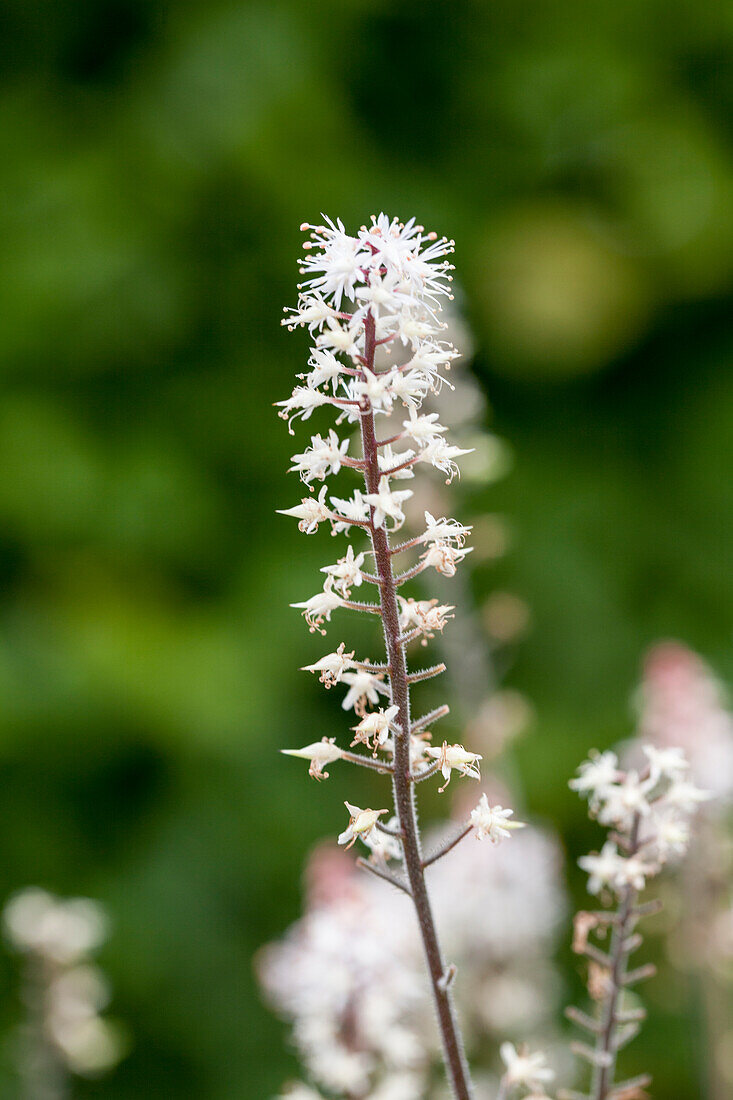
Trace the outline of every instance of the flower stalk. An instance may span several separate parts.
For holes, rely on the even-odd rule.
[[[398,723],[402,731],[395,736],[393,787],[395,810],[401,827],[404,865],[418,921],[431,983],[449,1080],[457,1100],[472,1100],[470,1078],[450,989],[442,980],[446,969],[443,959],[426,884],[419,834],[410,758],[410,692],[404,641],[401,637],[399,609],[388,536],[385,526],[376,527],[372,518],[369,534],[380,584],[381,607],[391,689],[391,702],[398,707]],[[364,475],[368,493],[377,493],[380,479],[378,452],[373,410],[369,407],[361,415],[361,433],[365,465]],[[375,325],[373,315],[369,313],[365,321],[365,366],[374,373]]]

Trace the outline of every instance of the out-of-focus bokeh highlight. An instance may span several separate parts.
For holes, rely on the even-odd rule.
[[[472,372],[491,404],[481,416],[496,434],[459,492],[480,539],[469,585],[505,696],[464,716],[489,743],[504,722],[531,726],[511,743],[502,767],[521,782],[533,821],[552,821],[566,847],[573,901],[586,904],[573,860],[600,839],[565,783],[590,746],[606,747],[634,730],[629,701],[646,649],[659,638],[683,638],[725,680],[732,674],[733,324],[733,9],[715,0],[557,0],[478,3],[182,0],[6,0],[1,4],[0,415],[0,901],[36,883],[61,896],[98,898],[109,917],[109,938],[98,952],[125,1032],[124,1057],[113,1073],[75,1086],[75,1095],[124,1100],[146,1096],[265,1100],[298,1071],[282,1026],[262,1003],[251,961],[255,950],[278,937],[300,912],[302,861],[311,844],[341,827],[344,800],[373,790],[343,770],[319,788],[275,750],[341,732],[339,707],[297,669],[323,652],[287,603],[308,597],[334,545],[273,514],[303,495],[285,471],[294,446],[271,407],[304,368],[306,341],[279,328],[283,305],[295,302],[300,223],[327,211],[355,227],[383,208],[455,237],[459,315]],[[651,1018],[627,1065],[655,1073],[655,1096],[696,1100],[733,1081],[733,1036],[725,1029],[709,1049],[707,1019],[722,1009],[705,998],[685,931],[696,919],[671,912],[677,955],[645,993]],[[0,1031],[11,1036],[22,1015],[17,960],[6,953],[1,965]],[[11,1043],[0,1044],[0,1092],[18,1090]],[[560,955],[570,1001],[580,981],[567,933]]]

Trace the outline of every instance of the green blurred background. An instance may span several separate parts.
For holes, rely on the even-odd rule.
[[[590,745],[607,746],[631,729],[628,703],[644,648],[661,636],[678,635],[730,676],[733,392],[733,7],[722,0],[488,0],[484,2],[129,0],[5,0],[1,3],[0,416],[0,894],[30,883],[101,898],[113,915],[114,933],[101,958],[115,988],[114,1014],[128,1025],[132,1051],[113,1075],[77,1089],[79,1097],[266,1098],[294,1068],[283,1029],[260,1004],[250,954],[297,917],[303,856],[311,842],[342,824],[343,775],[319,790],[274,751],[338,728],[335,704],[295,669],[322,652],[287,603],[310,595],[333,546],[327,537],[306,540],[272,510],[297,502],[300,486],[284,472],[295,447],[271,409],[303,368],[307,342],[279,328],[283,305],[294,303],[301,222],[326,211],[354,227],[382,208],[454,236],[463,307],[478,344],[473,369],[491,398],[492,428],[511,444],[513,471],[480,502],[509,519],[512,552],[475,582],[482,591],[511,590],[532,607],[532,630],[513,655],[509,683],[533,700],[536,723],[514,752],[532,814],[557,821],[572,858],[599,839],[564,783]],[[653,1021],[627,1062],[655,1070],[658,1097],[699,1098],[702,1049],[694,994],[678,983],[657,996]],[[18,1017],[16,970],[2,962],[0,1026]],[[14,1095],[5,1052],[3,1095]]]

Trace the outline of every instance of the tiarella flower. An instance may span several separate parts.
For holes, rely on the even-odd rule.
[[[649,762],[651,776],[656,780],[663,779],[674,781],[682,779],[689,768],[689,764],[681,748],[657,748],[656,746],[647,744],[641,747]]]
[[[523,1086],[535,1090],[541,1090],[546,1083],[550,1083],[554,1078],[554,1072],[549,1068],[545,1055],[540,1052],[531,1053],[524,1045],[517,1048],[509,1042],[501,1043],[500,1052],[502,1060],[507,1068],[502,1080],[508,1087]]]
[[[293,465],[289,472],[295,471],[299,472],[302,480],[307,484],[315,480],[324,480],[327,475],[338,473],[349,446],[349,440],[339,441],[338,437],[332,428],[325,439],[319,434],[312,437],[311,445],[305,452],[292,456]]]
[[[369,517],[369,506],[360,490],[356,489],[352,498],[343,499],[335,497],[331,497],[331,503],[338,513],[348,521],[366,522]],[[351,527],[350,523],[331,517],[333,536],[343,532],[348,534]]]
[[[407,462],[415,456],[414,450],[409,450],[395,454],[391,445],[386,445],[378,456],[378,462],[380,471],[396,479],[407,479],[415,477],[413,466],[407,466],[403,469],[399,469],[394,473],[390,472]]]
[[[580,857],[577,864],[590,875],[587,887],[589,893],[596,895],[604,888],[614,886],[616,882],[622,860],[614,841],[607,841],[599,854],[592,854]]]
[[[374,373],[365,367],[361,369],[365,379],[355,381],[351,384],[350,391],[353,397],[360,400],[364,399],[368,400],[374,413],[387,413],[391,411],[394,398],[394,394],[392,388],[393,372]]]
[[[333,353],[327,349],[317,349],[313,348],[308,364],[311,368],[310,372],[305,375],[299,375],[306,383],[309,388],[316,389],[325,384],[330,383],[334,396],[337,392],[339,385],[343,380],[343,366]]]
[[[291,396],[283,401],[276,402],[276,406],[281,406],[281,410],[278,414],[281,418],[288,421],[288,429],[293,435],[292,421],[299,417],[305,421],[310,417],[314,409],[322,406],[332,404],[332,399],[317,390],[307,387],[295,387]]]
[[[656,860],[661,864],[665,864],[682,856],[687,852],[690,840],[690,823],[676,811],[666,812],[655,805],[651,819],[647,823],[641,838],[642,847]]]
[[[335,744],[335,738],[324,738],[320,741],[298,749],[284,749],[280,750],[283,754],[310,760],[309,775],[318,780],[328,778],[328,773],[324,770],[327,765],[341,758],[342,752]]]
[[[620,858],[615,880],[613,884],[617,890],[629,887],[636,891],[640,891],[644,889],[648,877],[657,873],[659,869],[658,864],[648,862],[638,855],[633,855],[626,858]]]
[[[323,323],[330,317],[334,317],[335,311],[318,293],[302,294],[298,308],[286,307],[285,311],[288,315],[280,322],[292,332],[298,326],[307,326],[311,334],[322,327]]]
[[[406,435],[410,436],[421,448],[426,446],[448,429],[438,423],[438,413],[418,414],[415,409],[411,407],[409,419],[403,422],[403,427]]]
[[[363,839],[369,836],[376,827],[379,817],[387,813],[387,809],[376,810],[368,809],[363,810],[348,802],[344,802],[350,814],[350,820],[347,829],[338,836],[338,845],[345,845],[347,849],[353,845],[357,838]]]
[[[333,590],[332,581],[328,578],[322,591],[305,601],[291,604],[290,607],[302,609],[302,613],[308,624],[311,633],[318,632],[325,635],[326,631],[322,629],[322,623],[330,620],[332,612],[343,604],[343,598]]]
[[[461,744],[449,745],[444,741],[441,747],[430,747],[426,749],[426,755],[440,762],[440,767],[445,783],[443,787],[439,788],[441,794],[450,782],[452,770],[456,770],[459,775],[476,779],[480,779],[480,770],[479,763],[483,756],[466,750]]]
[[[359,352],[359,326],[353,323],[346,325],[342,324],[330,317],[325,327],[316,338],[316,346],[320,349],[327,349],[333,352],[346,354],[353,360],[357,359]]]
[[[449,444],[441,437],[434,437],[421,451],[419,460],[430,464],[447,475],[446,485],[450,483],[455,476],[460,476],[460,470],[455,459],[463,455],[471,453],[473,449],[463,449]]]
[[[457,565],[473,548],[458,549],[446,542],[435,540],[421,557],[427,567],[433,567],[438,572],[448,577],[455,575]]]
[[[389,480],[385,475],[380,478],[378,493],[365,493],[364,500],[374,508],[373,519],[374,526],[378,528],[385,525],[385,521],[388,517],[393,520],[392,530],[398,530],[405,521],[405,516],[401,508],[402,502],[408,499],[413,495],[412,490],[392,491],[389,485]]]
[[[636,771],[631,770],[617,783],[606,785],[598,790],[600,806],[597,812],[598,821],[605,825],[613,825],[625,829],[629,829],[636,814],[647,815],[650,810],[648,795],[656,784],[651,778],[641,779]]]
[[[399,838],[388,833],[379,828],[375,828],[370,832],[360,837],[363,843],[369,848],[371,853],[369,858],[371,862],[384,865],[390,860],[402,858],[402,848]],[[387,829],[394,831],[399,830],[399,823],[397,818],[393,816],[387,823]]]
[[[317,499],[312,497],[303,498],[300,505],[287,509],[278,509],[279,514],[293,516],[299,520],[298,528],[302,533],[311,534],[317,530],[319,523],[331,519],[331,512],[325,502],[327,489],[325,485],[321,490]]]
[[[400,400],[407,409],[419,407],[424,397],[432,388],[431,379],[421,371],[416,370],[404,371],[393,372],[390,388],[393,397]]]
[[[348,546],[346,555],[333,565],[324,567],[320,570],[333,578],[334,587],[346,598],[350,596],[351,588],[361,586],[363,579],[361,568],[364,562],[365,553],[361,552],[355,556],[353,550],[353,546]]]
[[[349,653],[345,653],[345,643],[342,642],[336,651],[328,654],[313,664],[306,666],[302,666],[302,670],[320,673],[319,680],[327,689],[338,683],[346,670],[355,667],[353,650]]]
[[[525,827],[525,823],[507,820],[513,816],[513,809],[505,809],[498,805],[493,807],[489,805],[487,796],[484,792],[478,804],[471,813],[470,820],[476,831],[477,839],[482,840],[488,838],[492,844],[497,844],[503,838],[511,837],[511,831]]]
[[[713,796],[710,792],[699,789],[693,784],[684,780],[677,780],[671,784],[664,796],[664,804],[668,807],[673,807],[685,814],[693,814],[700,804],[710,800]]]
[[[373,748],[374,756],[380,747],[384,745],[389,735],[390,727],[399,711],[399,706],[393,705],[385,710],[381,709],[366,714],[358,725],[352,728],[356,734],[351,746],[361,743]]]
[[[451,605],[439,605],[437,599],[417,601],[411,598],[398,597],[400,609],[400,626],[403,631],[415,630],[424,635],[424,640],[423,644],[427,644],[427,639],[434,637],[435,633],[442,633],[448,619],[453,618]]]
[[[421,542],[425,543],[436,542],[447,542],[459,548],[464,546],[466,538],[473,528],[465,526],[453,519],[440,518],[436,520],[429,511],[425,511],[426,530],[421,537]]]
[[[320,292],[324,297],[331,298],[333,306],[338,310],[344,297],[353,298],[356,284],[361,281],[363,268],[370,263],[370,253],[361,240],[347,234],[340,219],[335,222],[325,217],[326,224],[318,226],[304,225],[303,229],[311,229],[311,241],[304,246],[307,250],[315,249],[314,255],[306,255],[302,262],[301,272],[310,276],[303,285],[311,290]]]
[[[367,703],[375,705],[379,702],[379,693],[388,694],[388,689],[380,676],[360,669],[355,672],[346,672],[342,674],[342,681],[349,685],[349,689],[342,703],[342,709],[347,710],[353,708],[358,715],[364,714]]]
[[[615,753],[609,751],[601,754],[595,752],[590,754],[590,758],[579,766],[579,776],[569,781],[569,787],[582,795],[588,794],[591,799],[591,806],[595,803],[604,789],[615,782],[619,778],[618,759]]]

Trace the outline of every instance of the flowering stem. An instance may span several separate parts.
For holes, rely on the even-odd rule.
[[[424,875],[413,786],[410,773],[410,695],[404,645],[400,630],[397,594],[386,528],[373,525],[373,508],[370,535],[377,572],[381,580],[380,593],[382,617],[390,676],[392,704],[398,706],[398,720],[401,731],[395,738],[393,788],[395,808],[403,835],[402,842],[405,868],[419,925],[435,1003],[447,1072],[456,1100],[471,1100],[472,1094],[468,1068],[450,991],[442,981],[445,970]],[[378,450],[373,411],[370,406],[363,410],[360,419],[367,493],[378,494],[380,475]],[[375,321],[370,311],[365,318],[365,366],[374,371]]]
[[[629,937],[637,918],[635,907],[638,891],[629,884],[625,889],[621,900],[614,925],[609,953],[611,966],[608,978],[608,993],[602,1008],[600,1029],[595,1046],[595,1064],[590,1100],[608,1100],[614,1082],[617,1048],[615,1042],[619,1018],[619,1003],[621,991],[626,983],[629,951]],[[637,814],[633,822],[628,840],[629,855],[634,855],[639,847],[638,836],[641,817]]]

